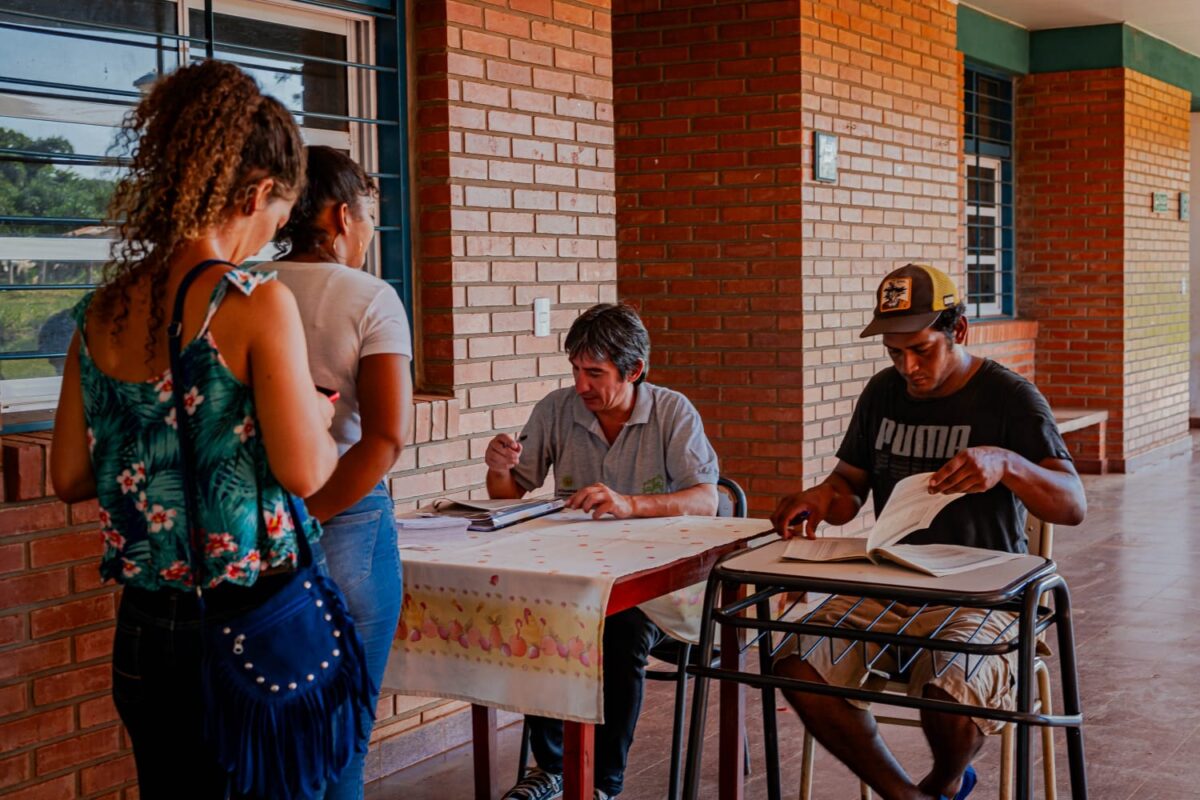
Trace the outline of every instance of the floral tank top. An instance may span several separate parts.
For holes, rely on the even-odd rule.
[[[145,382],[122,382],[101,371],[89,356],[84,327],[86,311],[94,293],[87,294],[73,310],[80,333],[80,369],[89,447],[100,507],[99,517],[105,546],[100,565],[101,577],[146,590],[190,590],[195,582],[182,476],[171,370]],[[181,361],[188,380],[184,403],[195,450],[199,526],[205,546],[204,576],[209,587],[225,582],[249,587],[263,569],[297,561],[296,524],[289,512],[288,495],[271,473],[259,431],[252,390],[229,371],[208,328],[230,286],[248,295],[260,284],[276,276],[233,269],[215,287],[205,320],[197,336],[182,348]],[[300,524],[311,542],[320,537],[320,525],[302,512]]]

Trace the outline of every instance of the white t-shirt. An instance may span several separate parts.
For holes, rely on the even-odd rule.
[[[334,263],[281,262],[271,263],[270,268],[278,270],[278,277],[295,295],[306,334],[310,369],[316,384],[340,392],[331,429],[341,455],[361,438],[361,422],[356,387],[359,361],[368,355],[397,354],[412,358],[411,336],[406,312],[395,290],[381,279],[360,270]]]

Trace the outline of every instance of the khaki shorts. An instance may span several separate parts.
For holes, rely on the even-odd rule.
[[[900,679],[907,680],[909,696],[920,697],[928,684],[939,688],[957,702],[1007,710],[1015,709],[1016,651],[1000,656],[970,656],[968,669],[966,654],[924,652],[915,658]],[[902,662],[911,658],[911,651],[901,650],[898,660],[895,646],[891,646],[880,656],[880,645],[844,639],[800,636],[800,653],[808,653],[806,660],[828,684],[879,691],[898,673]],[[989,644],[1002,635],[1006,639],[1016,638],[1017,629],[1011,613],[961,609],[943,626],[952,607],[929,606],[904,628],[904,635],[923,637],[935,636],[940,640]],[[841,626],[895,633],[917,612],[918,607],[897,604],[885,612],[887,602],[867,598],[850,612],[858,598],[836,595],[808,620],[811,624],[833,624],[850,611]],[[1006,724],[996,720],[972,718],[984,734],[998,733]],[[868,703],[849,700],[856,707],[867,709]],[[782,655],[795,655],[794,643],[790,652]]]

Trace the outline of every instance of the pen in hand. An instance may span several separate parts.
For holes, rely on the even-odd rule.
[[[802,538],[808,538],[804,529],[804,524],[808,519],[810,515],[810,511],[801,511],[786,524],[787,531],[779,531],[784,539],[789,539],[796,534]]]

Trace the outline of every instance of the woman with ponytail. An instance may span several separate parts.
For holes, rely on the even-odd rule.
[[[275,264],[281,281],[294,292],[309,345],[309,365],[318,384],[338,392],[332,431],[341,455],[333,477],[305,503],[326,529],[322,544],[330,573],[346,594],[349,609],[365,648],[367,665],[377,686],[381,681],[400,614],[401,597],[400,563],[391,495],[384,479],[401,454],[412,411],[410,364],[412,350],[407,316],[395,290],[385,282],[363,270],[374,227],[375,185],[358,164],[332,147],[308,147],[306,185],[278,239],[288,254]],[[363,793],[363,760],[360,754],[328,789],[325,800],[361,800]]]
[[[124,584],[113,650],[113,697],[132,742],[142,798],[238,796],[204,732],[210,724],[202,697],[202,615],[206,626],[258,608],[286,584],[308,542],[320,535],[293,498],[311,495],[325,483],[337,464],[337,447],[328,431],[334,408],[315,388],[308,366],[303,328],[291,292],[278,281],[237,268],[265,246],[287,219],[306,177],[302,141],[292,117],[279,102],[262,94],[252,79],[232,64],[210,61],[181,68],[158,83],[124,122],[121,140],[131,152],[129,168],[116,190],[110,212],[121,233],[99,289],[83,298],[74,311],[77,329],[68,350],[50,465],[55,491],[67,503],[98,497],[104,545],[100,575]],[[169,364],[168,327],[182,333],[177,372]],[[177,294],[183,296],[181,329],[169,324]],[[194,444],[185,463],[180,428],[185,424]],[[202,550],[188,538],[192,529],[201,532]],[[185,501],[185,486],[195,484],[194,501]],[[175,393],[176,377],[186,393]]]

